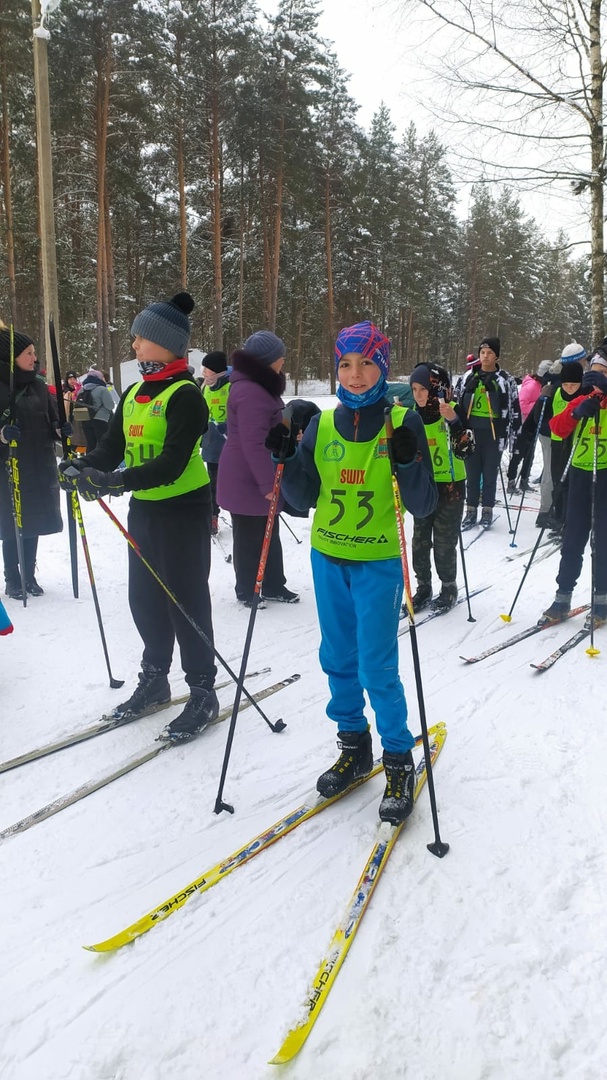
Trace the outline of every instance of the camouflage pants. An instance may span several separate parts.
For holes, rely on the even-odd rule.
[[[418,583],[432,584],[431,551],[434,546],[434,562],[438,576],[443,583],[452,583],[456,581],[457,571],[457,551],[460,527],[464,506],[465,480],[449,483],[437,483],[438,501],[435,511],[426,517],[414,519],[414,529],[412,547],[413,567]]]

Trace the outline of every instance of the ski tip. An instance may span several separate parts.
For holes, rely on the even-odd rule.
[[[512,619],[513,618],[509,615],[505,614],[501,614],[500,617],[503,621],[507,623],[511,623]]]

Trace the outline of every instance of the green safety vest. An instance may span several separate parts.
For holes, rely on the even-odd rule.
[[[231,385],[228,381],[221,388],[217,389],[213,387],[205,386],[203,391],[203,395],[209,410],[209,419],[216,423],[222,423],[226,422],[227,416],[227,401]]]
[[[373,440],[359,443],[344,440],[335,427],[334,412],[329,410],[321,413],[313,458],[321,479],[320,491],[311,531],[311,546],[323,554],[355,561],[382,560],[399,557],[400,551],[385,425]],[[408,410],[402,407],[392,406],[393,427],[399,426]]]
[[[453,467],[453,477],[451,473],[450,460],[450,437],[448,432],[445,428],[445,422],[441,419],[424,426],[432,461],[435,482],[442,483],[466,479],[465,463],[459,458],[455,457],[451,450],[451,459]]]
[[[146,385],[151,391],[151,400],[139,403],[135,398],[141,388],[141,384],[134,385],[126,395],[123,406],[123,428],[125,440],[125,460],[127,468],[135,468],[159,456],[163,449],[167,431],[166,414],[167,404],[175,392],[185,385],[181,380],[171,384],[154,398],[152,383]],[[194,446],[189,460],[180,476],[172,483],[153,488],[132,492],[133,498],[150,501],[164,500],[188,493],[209,483],[209,477],[200,453],[200,437]],[[201,393],[196,385],[191,384],[193,393]]]
[[[553,417],[564,411],[569,402],[564,400],[560,387],[557,387],[554,393],[552,401],[552,409]],[[563,439],[551,431],[551,440],[556,441],[563,441]]]
[[[582,434],[578,440],[572,461],[572,466],[587,471],[593,471],[595,434],[597,429],[597,422],[589,420],[586,425]],[[598,427],[597,466],[598,470],[607,469],[607,409],[600,408]]]
[[[469,416],[487,418],[493,417],[494,419],[499,417],[499,412],[492,411],[489,393],[482,385],[477,387],[474,393],[473,401]]]

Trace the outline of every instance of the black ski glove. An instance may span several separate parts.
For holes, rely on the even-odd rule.
[[[85,466],[82,460],[74,457],[62,459],[58,465],[58,476],[60,488],[65,491],[72,491],[76,485],[76,480],[80,472]]]
[[[286,438],[286,448],[285,459],[294,455],[296,450],[296,441],[293,427],[287,428],[285,424],[279,423],[270,429],[265,441],[265,447],[272,452],[275,457],[279,457]]]
[[[593,388],[600,390],[603,394],[607,394],[607,375],[597,371],[588,371],[584,373],[582,381],[582,390]]]
[[[120,471],[105,473],[93,468],[86,467],[77,475],[76,486],[84,501],[94,501],[107,495],[118,496],[124,494],[124,483],[123,476]]]
[[[0,430],[0,438],[3,443],[7,444],[12,442],[17,443],[21,436],[20,426],[16,423],[10,423],[3,426]]]
[[[407,427],[402,425],[394,429],[392,439],[392,449],[394,460],[401,465],[406,465],[411,463],[414,459],[417,453],[417,440],[413,431]]]
[[[600,405],[600,396],[593,393],[583,398],[573,409],[571,415],[577,420],[584,418],[594,418],[598,416]]]
[[[467,380],[464,388],[466,392],[474,393],[481,383],[481,379],[477,373]]]

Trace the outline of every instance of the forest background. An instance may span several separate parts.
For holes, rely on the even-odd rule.
[[[406,374],[421,360],[434,359],[457,371],[485,333],[501,335],[507,368],[522,375],[574,337],[591,346],[589,258],[576,256],[563,231],[548,237],[526,212],[511,186],[474,185],[465,221],[458,212],[456,183],[438,130],[419,135],[413,119],[401,140],[384,104],[364,131],[337,56],[318,31],[318,6],[308,0],[282,0],[269,19],[247,0],[63,0],[50,21],[49,61],[62,368],[118,368],[131,355],[129,330],[133,315],[146,304],[187,286],[195,298],[192,345],[202,349],[237,347],[255,328],[270,327],[286,340],[290,378],[333,378],[332,345],[337,327],[365,318],[375,319],[393,340],[393,374]],[[36,162],[36,134],[30,10],[16,0],[0,0],[0,256],[5,270],[0,281],[0,313],[36,338],[45,367]]]

